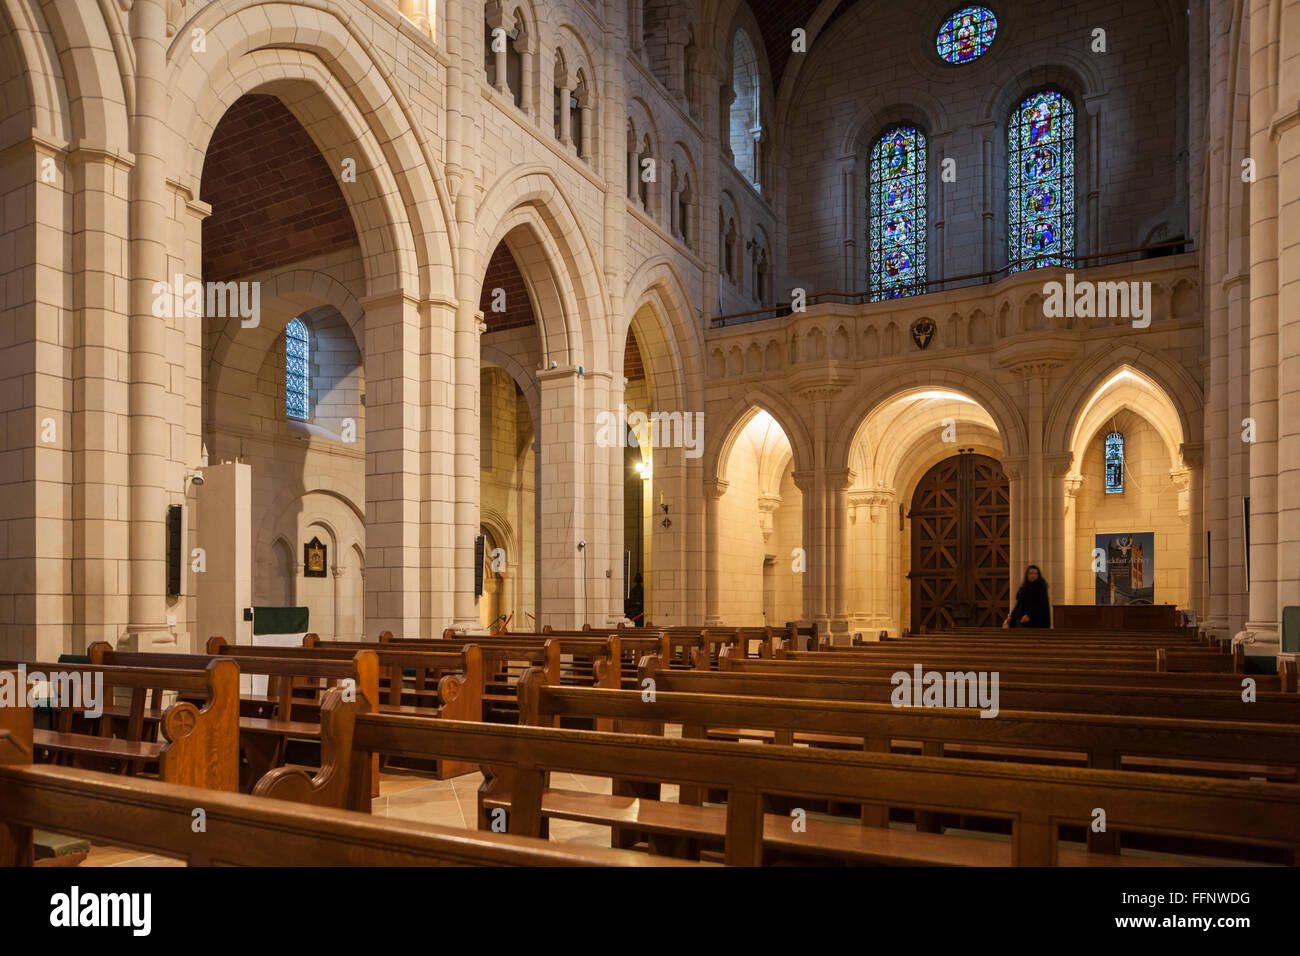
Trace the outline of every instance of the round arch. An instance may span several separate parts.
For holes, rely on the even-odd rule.
[[[869,390],[850,407],[843,420],[854,424],[831,436],[827,453],[828,467],[838,469],[849,468],[851,450],[861,425],[876,410],[901,395],[911,391],[938,390],[954,392],[965,396],[983,408],[992,419],[1002,440],[1004,457],[1023,457],[1029,452],[1027,429],[1014,401],[1000,386],[988,379],[952,368],[931,368],[918,371],[911,376],[913,380],[905,385],[890,381],[885,381]]]

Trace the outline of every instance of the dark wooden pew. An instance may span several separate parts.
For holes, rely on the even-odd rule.
[[[1121,685],[1130,687],[1220,689],[1241,688],[1243,675],[1222,673],[1174,673],[1157,671],[1154,664],[1148,669],[1130,669],[1124,662],[1088,661],[1042,664],[1006,656],[982,659],[954,655],[946,658],[922,657],[902,651],[895,658],[840,660],[820,654],[795,660],[767,660],[733,659],[726,652],[720,660],[720,669],[748,673],[800,673],[824,676],[888,677],[900,671],[910,672],[919,663],[925,671],[998,671],[1001,681],[1090,685]],[[1282,684],[1277,675],[1249,675],[1261,691],[1280,691]]]
[[[635,737],[599,732],[426,720],[377,714],[358,717],[354,747],[483,762],[486,778],[481,795],[481,827],[503,808],[510,833],[540,835],[544,819],[569,819],[650,832],[656,849],[671,848],[680,841],[721,841],[727,864],[758,865],[768,852],[786,852],[843,862],[908,863],[960,865],[1121,865],[1146,861],[1059,848],[1058,827],[1089,825],[1095,807],[1103,806],[1112,829],[1273,847],[1292,855],[1300,846],[1300,786],[1077,768],[1026,766],[959,759],[844,752],[709,741]],[[1010,843],[810,819],[802,833],[785,817],[763,814],[763,796],[768,794],[882,806],[909,805],[929,811],[1003,819],[1011,828]],[[547,775],[554,771],[726,790],[726,808],[696,806],[549,788]]]
[[[373,651],[357,652],[342,660],[276,657],[230,653],[218,656],[128,652],[115,651],[105,642],[96,642],[86,650],[92,661],[123,668],[148,669],[165,662],[174,668],[203,670],[216,661],[231,661],[241,674],[265,676],[274,680],[275,693],[261,700],[242,700],[235,739],[246,761],[242,790],[252,790],[273,770],[284,765],[290,740],[309,740],[324,746],[321,723],[324,692],[349,680],[353,686],[345,704],[341,694],[339,713],[331,719],[342,725],[351,718],[342,711],[368,712],[375,709],[378,695],[377,660]],[[370,798],[378,794],[376,766],[354,767],[349,777],[358,789],[355,793],[339,791],[334,783],[322,777],[308,795],[321,805],[368,807]],[[305,698],[294,692],[309,691],[312,696]],[[293,650],[284,648],[258,648],[273,651]],[[302,678],[313,683],[310,687],[303,686]],[[243,645],[226,649],[241,650]]]
[[[43,829],[184,860],[191,865],[295,866],[428,866],[432,865],[563,866],[677,866],[689,863],[623,851],[577,846],[557,846],[532,838],[501,834],[468,832],[416,822],[373,817],[367,814],[136,778],[129,780],[113,775],[65,767],[32,764],[33,728],[30,708],[0,708],[0,867],[33,865],[33,830]],[[205,830],[194,832],[194,808],[205,810]]]
[[[689,739],[756,740],[771,743],[875,752],[895,752],[1024,763],[1035,763],[1300,783],[1300,725],[1000,710],[996,719],[983,719],[976,710],[953,708],[898,708],[885,704],[775,697],[657,692],[652,701],[635,692],[547,686],[544,673],[534,670],[520,681],[521,723],[553,728],[561,718],[613,718],[615,732],[664,733],[665,723],[681,724],[682,736]],[[1119,848],[1110,836],[1089,832],[1090,849]],[[683,787],[679,802],[701,803],[702,793]],[[868,808],[873,825],[885,826],[885,808]]]
[[[1075,684],[1059,681],[1038,683],[1004,679],[999,684],[1000,706],[1004,709],[1103,714],[1123,714],[1300,724],[1300,694],[1260,691],[1253,702],[1244,701],[1241,689],[1220,690]],[[649,656],[642,661],[638,676],[654,678],[657,690],[861,701],[889,704],[896,684],[887,676],[818,675],[792,669],[768,669],[760,673],[734,671],[704,672],[659,669],[657,658]]]
[[[350,662],[359,654],[374,655],[377,667],[376,692],[379,711],[442,719],[481,720],[483,715],[484,668],[482,651],[475,645],[468,645],[454,652],[420,651],[362,642],[321,642],[313,632],[304,636],[304,646],[297,648],[232,645],[219,637],[210,638],[207,647],[210,654],[269,661],[294,661],[323,661]],[[421,764],[418,768],[432,773],[439,779],[447,779],[477,770],[476,765],[440,762],[431,765]],[[304,701],[299,694],[305,690],[310,696],[315,689],[294,681],[280,687],[280,694],[291,690],[294,709],[311,709],[311,699]],[[414,675],[409,686],[404,676],[404,669],[410,669]],[[373,785],[377,785],[379,765],[372,767]]]
[[[88,695],[83,692],[79,699],[56,702],[52,729],[36,729],[34,739],[37,752],[63,764],[101,768],[115,766],[129,776],[156,765],[159,778],[167,782],[221,790],[238,789],[239,670],[235,663],[206,660],[200,669],[156,665],[148,668],[41,662],[24,663],[27,675],[78,675],[83,682],[102,679],[101,716],[93,719],[83,716]],[[164,706],[164,695],[186,697]],[[17,664],[2,664],[0,668],[13,671],[17,680]],[[116,701],[121,697],[129,698],[124,705]]]
[[[927,659],[958,661],[973,658],[988,660],[1004,659],[1019,666],[1055,667],[1059,665],[1076,669],[1117,669],[1196,673],[1233,673],[1233,657],[1212,650],[1184,651],[1163,648],[1143,649],[1108,649],[1090,648],[1078,650],[1031,648],[1008,645],[949,646],[935,647],[913,646],[896,647],[891,645],[800,652],[778,647],[775,659],[827,663],[867,664],[881,660],[899,660],[906,656],[923,663]]]

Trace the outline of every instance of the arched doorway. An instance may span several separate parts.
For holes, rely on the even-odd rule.
[[[1009,609],[1010,497],[1008,480],[998,460],[968,451],[942,460],[925,473],[913,494],[909,516],[911,520],[911,630],[917,632],[963,626],[999,626]]]

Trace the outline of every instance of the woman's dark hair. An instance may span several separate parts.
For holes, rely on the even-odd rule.
[[[1041,570],[1037,565],[1030,564],[1026,569],[1022,583],[1022,586],[1027,585],[1031,583],[1028,576],[1030,570],[1036,571],[1039,574],[1037,580],[1043,583],[1044,587],[1046,583]]]

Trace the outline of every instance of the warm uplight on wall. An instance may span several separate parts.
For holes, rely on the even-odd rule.
[[[644,461],[635,463],[635,468],[639,476],[644,480],[650,479],[652,470],[651,463]]]

